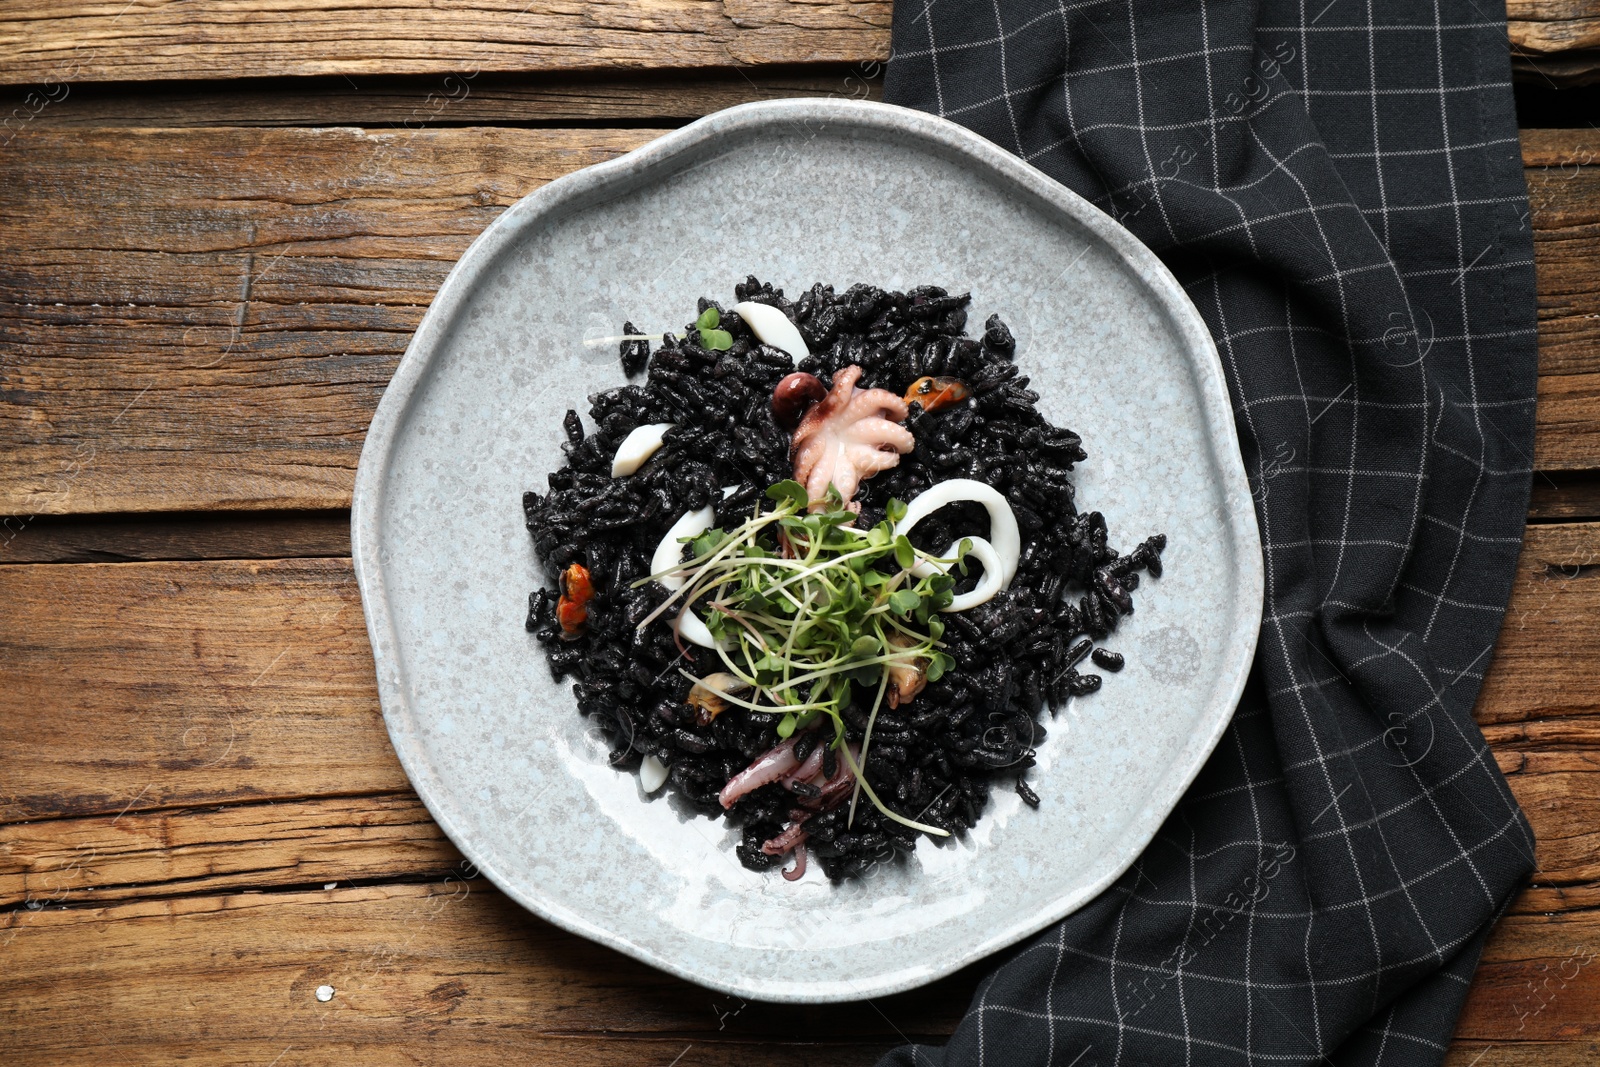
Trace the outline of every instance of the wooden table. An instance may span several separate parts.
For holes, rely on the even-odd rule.
[[[710,994],[535,920],[472,877],[411,792],[385,737],[349,555],[347,503],[363,433],[399,356],[439,282],[472,237],[510,203],[553,177],[624,152],[691,118],[740,101],[788,95],[877,95],[891,6],[887,3],[668,0],[524,6],[521,0],[319,6],[269,1],[13,0],[0,9],[0,73],[11,113],[0,137],[0,513],[0,763],[0,1059],[9,1064],[503,1064],[865,1064],[904,1039],[939,1041],[958,1020],[979,972],[870,1004],[778,1009]],[[1457,1067],[1600,1063],[1600,710],[1600,130],[1524,129],[1539,273],[1541,374],[1535,489],[1515,596],[1476,713],[1539,836],[1539,871],[1491,940],[1449,1057]],[[1512,30],[1532,128],[1600,74],[1600,2],[1512,0]]]

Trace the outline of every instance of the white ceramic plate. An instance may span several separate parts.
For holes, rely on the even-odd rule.
[[[365,443],[354,494],[353,549],[390,737],[419,795],[459,849],[508,895],[549,921],[708,987],[766,1001],[819,1002],[869,997],[923,985],[1039,930],[1098,894],[1140,854],[1220,737],[1243,687],[1260,622],[1262,574],[1258,535],[1219,362],[1204,324],[1166,269],[1123,228],[1061,186],[961,127],[917,112],[875,104],[797,100],[746,105],[710,116],[626,156],[555,181],[511,207],[475,241],[443,284],[383,398]],[[742,869],[733,853],[737,832],[641,792],[635,776],[614,771],[523,624],[529,590],[540,583],[519,500],[560,463],[561,413],[622,380],[614,345],[585,346],[584,338],[617,332],[622,321],[679,330],[702,293],[725,301],[747,272],[797,293],[816,281],[971,290],[973,325],[998,310],[1019,336],[1018,358],[1051,420],[1080,432],[1091,455],[1077,478],[1079,504],[1108,514],[1115,544],[1130,546],[1151,531],[1167,532],[1166,576],[1140,586],[1137,611],[1111,639],[1129,666],[1055,719],[1029,779],[1044,803],[1036,813],[1000,787],[977,830],[940,848],[924,840],[910,862],[836,888],[813,866],[800,883]]]

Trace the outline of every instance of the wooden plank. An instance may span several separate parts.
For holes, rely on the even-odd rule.
[[[1600,616],[1600,524],[1544,524],[1528,527],[1507,614],[1475,711],[1480,724],[1533,723],[1543,720],[1589,719],[1600,713],[1600,627],[1594,624]]]
[[[499,75],[455,73],[439,76],[286,79],[265,84],[227,82],[76,85],[24,123],[19,115],[10,128],[20,132],[26,125],[68,127],[353,126],[418,128],[439,126],[549,124],[675,125],[721,109],[752,101],[796,97],[881,100],[883,64],[868,63],[845,66],[628,73]]]
[[[21,0],[0,19],[0,77],[9,84],[273,77],[291,75],[447,74],[458,71],[546,71],[591,69],[757,67],[769,64],[883,61],[888,57],[891,3],[866,0],[832,0],[801,5],[772,0],[746,0],[715,4],[700,0],[658,0],[644,7],[614,0],[577,4],[530,5],[514,0],[473,0],[444,9],[416,0],[354,6],[287,6],[264,0],[195,0],[180,7]],[[1600,44],[1600,16],[1581,0],[1508,0],[1508,34],[1523,69],[1533,75],[1560,79],[1569,71],[1561,58],[1575,54],[1585,61]]]
[[[1600,1060],[1600,1041],[1576,1041],[1546,1042],[1503,1040],[1498,1043],[1458,1039],[1452,1043],[1444,1061],[1444,1067],[1589,1067]]]
[[[8,1067],[104,1067],[108,1062],[120,1067],[169,1067],[173,1064],[249,1064],[258,1067],[391,1067],[395,1064],[424,1062],[431,1067],[504,1067],[508,1064],[558,1064],[564,1067],[747,1067],[753,1062],[774,1067],[869,1067],[900,1042],[879,1040],[842,1042],[765,1040],[739,1042],[698,1036],[698,1040],[600,1035],[569,1037],[520,1033],[485,1037],[458,1035],[445,1008],[434,1010],[425,1005],[413,1008],[406,1036],[393,1036],[379,1044],[331,1040],[279,1046],[267,1040],[218,1043],[203,1040],[151,1042],[132,1047],[99,1044],[82,1048],[55,1048],[36,1054],[31,1050],[8,1051]],[[1544,1061],[1552,1067],[1564,1067],[1581,1061],[1556,1058]],[[440,998],[448,999],[455,990],[447,984]],[[1479,1067],[1505,1067],[1486,1063]]]
[[[61,905],[283,886],[304,886],[383,879],[442,879],[463,861],[413,793],[234,805],[206,810],[182,809],[0,825],[0,909],[20,904],[32,909]]]
[[[1549,55],[1527,52],[1514,48],[1512,55],[1513,80],[1518,84],[1533,85],[1555,89],[1564,89],[1588,86],[1600,81],[1600,50],[1570,52]]]
[[[1461,1039],[1484,1041],[1595,1041],[1600,1035],[1600,961],[1600,920],[1592,911],[1549,915],[1515,915],[1504,918],[1497,926],[1470,989],[1455,1035]]]
[[[619,154],[654,137],[653,131],[448,129],[375,133],[356,129],[39,129],[25,130],[26,148],[0,157],[0,212],[9,249],[0,262],[0,448],[9,460],[0,479],[0,511],[15,515],[347,506],[361,441],[381,391],[438,283],[473,236],[514,199],[561,173]],[[1539,464],[1558,470],[1600,469],[1600,168],[1600,136],[1591,131],[1535,131],[1525,137],[1540,267],[1542,359]]]
[[[1534,465],[1545,471],[1594,469],[1600,456],[1596,417],[1600,410],[1600,355],[1596,326],[1600,319],[1600,262],[1595,246],[1600,237],[1600,166],[1600,132],[1594,131],[1523,131],[1523,146],[1537,256],[1540,333],[1540,373]]]
[[[1514,48],[1524,54],[1554,55],[1569,52],[1600,49],[1600,11],[1591,0],[1507,0],[1508,35]]]
[[[0,974],[0,1032],[8,1033],[8,1062],[75,1063],[114,1052],[116,1062],[149,1062],[198,1045],[233,1048],[228,1062],[266,1062],[290,1048],[299,1062],[391,1063],[401,1048],[448,1030],[450,1047],[470,1049],[461,1062],[482,1062],[498,1048],[507,1062],[541,1061],[580,1047],[596,1050],[574,1062],[621,1062],[621,1052],[675,1055],[691,1043],[717,1063],[755,1042],[818,1042],[800,1062],[870,1062],[887,1043],[907,1038],[938,1041],[954,1027],[983,968],[974,968],[929,987],[876,1002],[826,1006],[775,1006],[712,994],[559,931],[527,915],[480,881],[309,892],[194,897],[77,909],[19,910],[0,917],[7,967]],[[1550,1063],[1586,1063],[1568,1051],[1592,1048],[1600,1026],[1600,966],[1593,965],[1600,921],[1593,911],[1548,916],[1516,915],[1503,921],[1491,939],[1457,1032],[1465,1042],[1541,1043]],[[586,1036],[612,1039],[583,1046],[558,1044]],[[322,984],[334,991],[325,1003],[314,995]]]
[[[1586,377],[1600,372],[1597,344],[1600,340],[1600,258],[1595,254],[1600,237],[1600,162],[1600,130],[1523,130],[1521,140],[1530,201],[1530,223],[1534,230],[1539,299],[1541,375]]]
[[[0,909],[17,905],[36,908],[238,890],[377,880],[441,879],[462,861],[413,794],[403,793],[145,811],[0,824]],[[1575,893],[1535,902],[1543,912],[1593,906],[1585,894],[1600,881],[1600,722],[1566,719],[1488,726],[1486,735],[1536,833],[1539,865],[1533,879],[1546,893]]]
[[[1583,471],[1579,472],[1546,472],[1537,473],[1533,480],[1529,509],[1529,519],[1536,521],[1576,520],[1600,518],[1600,473]]]
[[[1484,730],[1489,743],[1535,833],[1537,868],[1531,880],[1545,888],[1588,885],[1600,882],[1600,723],[1590,720],[1561,719],[1490,726]]]
[[[32,143],[0,160],[0,210],[13,248],[0,269],[0,374],[0,444],[9,459],[0,509],[13,514],[165,510],[201,499],[234,509],[347,507],[354,466],[371,412],[436,286],[470,240],[508,204],[557,175],[621,154],[655,136],[649,131],[438,130],[392,133],[333,130],[71,131],[29,133]],[[48,224],[70,239],[45,241],[16,232]]]
[[[99,517],[37,517],[29,522],[0,520],[0,563],[134,562],[139,561],[217,559],[265,559],[322,556],[347,557],[350,553],[350,517],[347,511],[321,513],[256,513],[248,515],[138,515]]]
[[[51,817],[88,820],[56,829],[23,827],[0,839],[22,842],[0,866],[0,877],[13,876],[11,894],[72,863],[67,854],[86,841],[101,866],[56,876],[56,881],[87,900],[106,886],[140,883],[152,894],[158,881],[183,882],[195,869],[179,865],[167,876],[145,878],[108,843],[165,832],[189,819],[215,822],[175,836],[211,858],[208,842],[226,843],[223,871],[261,871],[262,884],[293,884],[296,866],[316,867],[308,882],[437,871],[440,843],[424,846],[420,861],[374,854],[360,805],[307,808],[303,819],[322,828],[317,835],[252,842],[232,830],[235,820],[302,817],[290,812],[163,813],[151,823],[129,823],[137,813],[177,807],[409,791],[377,712],[370,652],[348,560],[314,559],[266,562],[208,561],[115,565],[0,566],[0,599],[9,609],[0,634],[0,659],[9,669],[0,702],[0,818],[14,823]],[[1540,838],[1540,883],[1552,886],[1600,881],[1600,719],[1600,628],[1600,523],[1530,526],[1508,616],[1476,711]],[[335,863],[348,847],[348,867]]]
[[[348,511],[331,512],[142,514],[107,516],[39,516],[25,523],[18,519],[0,520],[0,563],[137,562],[214,559],[271,559],[315,556],[344,557],[350,555],[350,519]],[[1529,511],[1530,521],[1540,522],[1600,519],[1600,472],[1541,471],[1534,476]]]
[[[1535,467],[1541,471],[1572,470],[1593,470],[1600,455],[1600,373],[1578,374],[1541,374],[1537,388],[1536,432],[1533,457]]]
[[[360,5],[286,5],[269,0],[195,0],[179,6],[102,4],[89,0],[21,0],[8,5],[0,25],[0,77],[10,84],[269,77],[290,75],[445,74],[464,71],[531,71],[752,66],[806,63],[847,63],[887,59],[891,4],[882,0],[853,0],[800,4],[772,0],[655,0],[646,6],[619,0],[542,4],[516,0],[472,0],[443,7],[421,0],[400,0]]]
[[[678,1038],[675,1054],[688,1042],[766,1039],[842,1043],[942,1036],[965,1007],[978,973],[963,973],[911,994],[840,1006],[783,1006],[746,1002],[690,985],[535,919],[481,881],[453,879],[439,884],[178,898],[77,909],[22,909],[0,915],[0,940],[7,965],[0,973],[0,1032],[8,1034],[8,1064],[17,1051],[64,1054],[116,1045],[117,1061],[161,1046],[205,1041],[257,1046],[248,1062],[267,1063],[287,1045],[317,1058],[319,1046],[357,1043],[370,1048],[362,1062],[384,1062],[376,1054],[449,1026],[451,1042],[487,1042],[518,1051],[504,1062],[542,1061],[524,1050],[550,1039],[596,1034]],[[323,984],[333,986],[333,999],[319,1003],[313,992]]]
[[[381,727],[371,657],[349,560],[309,559],[266,562],[34,565],[0,567],[0,602],[7,606],[0,637],[6,684],[0,686],[0,820],[128,811],[183,805],[404,791],[408,784]]]

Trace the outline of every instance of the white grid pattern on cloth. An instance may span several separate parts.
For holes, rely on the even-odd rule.
[[[1488,929],[1532,866],[1532,836],[1469,713],[1501,621],[1520,542],[1530,476],[1535,358],[1531,235],[1510,91],[1505,22],[1473,0],[1282,0],[1194,5],[1157,0],[917,0],[897,11],[886,98],[958,120],[1056,177],[1129,226],[1171,265],[1211,327],[1224,363],[1262,528],[1269,594],[1256,667],[1229,734],[1139,863],[1095,902],[1012,953],[984,983],[947,1049],[900,1049],[891,1062],[1002,1065],[1439,1064]]]

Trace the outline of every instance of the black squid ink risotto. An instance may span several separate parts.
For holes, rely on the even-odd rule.
[[[1153,535],[1125,554],[1112,547],[1102,514],[1077,510],[1070,472],[1087,455],[1077,434],[1049,424],[1012,359],[1016,340],[997,314],[975,338],[966,336],[969,296],[926,285],[902,293],[859,283],[842,292],[818,283],[795,299],[749,276],[728,308],[705,298],[682,335],[645,335],[624,323],[619,356],[631,383],[590,396],[589,426],[568,410],[564,466],[548,475],[548,492],[524,494],[525,518],[548,585],[531,594],[527,622],[558,680],[571,678],[579,712],[602,730],[617,769],[637,772],[647,794],[669,788],[696,810],[742,828],[737,854],[744,866],[800,878],[811,855],[838,881],[910,852],[920,836],[947,837],[975,826],[995,781],[1009,782],[1032,808],[1041,802],[1024,779],[1044,734],[1043,712],[1096,691],[1124,657],[1099,645],[1129,613],[1142,573],[1159,578],[1165,535]]]

